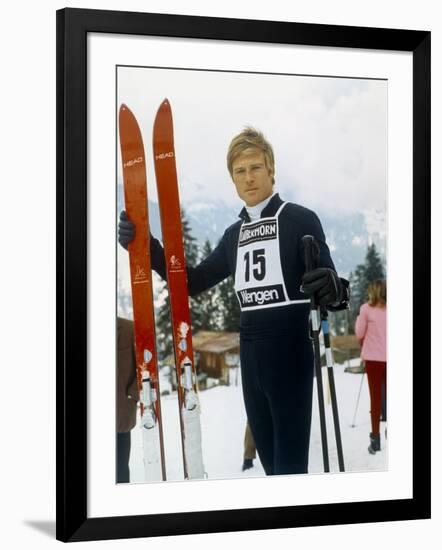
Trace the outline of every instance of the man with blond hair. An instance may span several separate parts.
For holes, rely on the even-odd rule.
[[[308,328],[310,295],[314,294],[319,304],[333,310],[346,309],[348,301],[348,282],[337,276],[320,222],[314,212],[294,203],[284,202],[275,191],[275,165],[273,149],[262,133],[252,128],[246,128],[232,139],[227,155],[227,166],[238,195],[245,204],[239,215],[240,220],[228,227],[215,250],[197,266],[187,270],[189,294],[194,295],[215,285],[229,276],[234,276],[235,288],[241,309],[240,324],[240,351],[243,395],[247,416],[260,459],[267,475],[307,473],[312,405],[313,373],[313,355]],[[304,252],[301,240],[305,234],[314,236],[319,246],[319,267],[305,274]],[[166,279],[164,252],[159,240],[151,238],[151,267]],[[119,241],[125,248],[133,238],[135,229],[123,210],[120,216]]]

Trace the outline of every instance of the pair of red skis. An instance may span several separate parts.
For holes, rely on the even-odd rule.
[[[162,423],[158,365],[156,348],[151,266],[145,153],[140,129],[135,117],[126,105],[122,104],[119,113],[119,127],[123,169],[125,207],[129,218],[136,226],[136,237],[128,246],[129,253],[138,385],[140,393],[141,426],[142,432],[145,476],[147,481],[166,480],[166,467]],[[178,187],[175,159],[172,114],[170,104],[166,98],[159,108],[154,122],[153,139],[153,151],[169,291],[176,370],[178,385],[178,399],[182,444],[184,475],[185,479],[200,479],[205,477],[202,455],[200,409],[192,345],[192,337]]]

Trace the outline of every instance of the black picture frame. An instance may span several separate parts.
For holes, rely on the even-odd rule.
[[[56,537],[62,542],[235,531],[430,518],[430,363],[430,32],[282,22],[75,9],[57,11],[57,528]],[[228,510],[115,517],[88,518],[87,505],[87,256],[87,34],[103,33],[303,45],[413,52],[413,345],[413,498],[408,499]]]

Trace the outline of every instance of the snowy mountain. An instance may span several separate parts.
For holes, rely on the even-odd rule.
[[[345,276],[355,269],[358,264],[363,263],[368,246],[374,243],[382,258],[385,259],[386,255],[386,216],[385,212],[371,210],[367,210],[359,213],[337,216],[332,214],[318,212],[335,265],[339,273]]]

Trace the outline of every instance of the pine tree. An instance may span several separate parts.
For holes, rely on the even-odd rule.
[[[187,268],[194,267],[198,264],[200,254],[197,239],[192,234],[190,224],[186,216],[184,209],[181,209],[181,219],[182,225],[184,249]],[[194,334],[203,328],[205,323],[203,305],[202,306],[204,292],[198,295],[190,298],[189,302],[191,315],[192,331]]]
[[[215,287],[207,290],[199,294],[191,299],[192,323],[193,332],[195,333],[199,330],[206,330],[213,331],[218,329],[218,318],[219,316],[216,297],[218,293]],[[206,239],[201,252],[201,260],[207,257],[213,250],[210,240]]]
[[[192,234],[190,224],[186,216],[185,210],[181,208],[181,221],[182,225],[183,237],[184,250],[186,262],[187,267],[195,267],[197,264],[199,255],[199,251],[198,247],[197,240]]]
[[[366,267],[365,273],[365,277],[367,282],[367,289],[369,283],[373,281],[378,279],[382,279],[385,277],[385,273],[380,255],[377,251],[375,244],[374,243],[368,247],[365,263]]]
[[[360,264],[356,267],[355,272],[350,274],[350,285],[351,295],[349,320],[351,332],[354,332],[354,324],[361,306],[367,299],[367,292],[369,284],[376,279],[381,279],[385,278],[385,272],[381,258],[374,243],[368,246],[364,264]]]
[[[234,287],[234,281],[232,275],[227,278],[218,285],[218,294],[221,316],[220,328],[225,331],[235,332],[239,332],[240,316],[240,308]]]

